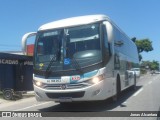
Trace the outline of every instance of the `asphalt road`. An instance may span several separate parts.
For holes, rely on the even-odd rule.
[[[112,102],[110,99],[106,101],[100,102],[92,102],[76,103],[65,106],[58,104],[60,103],[50,102],[37,102],[34,97],[32,97],[15,101],[11,101],[0,104],[0,111],[33,111],[48,112],[52,112],[52,114],[56,113],[57,115],[57,112],[63,116],[67,116],[67,114],[75,114],[78,116],[82,116],[82,118],[84,114],[80,114],[82,113],[93,112],[94,114],[89,115],[90,117],[86,119],[89,119],[93,116],[98,112],[97,117],[101,117],[100,115],[106,111],[159,111],[160,109],[160,76],[159,74],[153,75],[148,74],[144,76],[143,76],[138,80],[137,85],[137,90],[133,91],[129,89],[122,92],[121,96],[118,102]],[[157,120],[157,118],[156,117],[146,118],[138,117],[139,118],[137,119],[142,119],[147,120],[145,119]],[[117,119],[119,119],[125,120],[123,119],[128,119],[127,117],[123,118],[122,117]],[[113,119],[115,118],[111,117],[107,119]],[[136,117],[131,117],[135,119],[138,118]]]

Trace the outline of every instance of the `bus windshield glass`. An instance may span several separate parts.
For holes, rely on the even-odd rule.
[[[102,61],[101,44],[99,23],[94,23],[96,24],[83,25],[75,27],[61,29],[44,31],[38,32],[36,42],[35,57],[34,61],[35,63],[34,67],[37,69],[41,69],[45,70],[52,60],[51,68],[50,69],[52,70],[59,71],[63,70],[76,69],[77,63],[80,68],[84,68],[91,65],[98,63]]]

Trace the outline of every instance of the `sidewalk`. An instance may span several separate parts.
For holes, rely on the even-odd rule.
[[[24,97],[21,99],[16,98],[15,100],[5,100],[3,97],[2,93],[0,93],[0,105],[6,103],[13,102],[21,100],[28,98],[34,97],[35,95],[34,96],[34,91],[29,91],[31,92],[26,92],[28,93],[21,95]]]
[[[0,90],[0,104],[1,104],[5,101],[7,101],[3,99],[3,94]]]

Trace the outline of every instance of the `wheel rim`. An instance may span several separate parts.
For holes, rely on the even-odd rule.
[[[10,98],[11,95],[8,91],[5,96],[8,98]]]
[[[11,91],[5,91],[4,95],[5,99],[7,99],[8,100],[12,98],[12,95]]]

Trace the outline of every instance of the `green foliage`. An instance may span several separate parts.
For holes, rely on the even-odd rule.
[[[152,62],[148,61],[142,61],[141,66],[143,68],[147,68],[148,66],[148,69],[153,70],[159,70],[159,62],[154,60]]]
[[[142,56],[139,52],[139,61],[143,60],[142,59]]]
[[[137,45],[138,53],[144,52],[142,51],[148,52],[153,50],[152,43],[149,39],[143,39],[139,40],[136,40],[135,43]]]
[[[146,74],[147,73],[146,69],[140,69],[140,73],[142,74]]]
[[[3,98],[3,94],[0,90],[0,99]]]
[[[154,59],[151,63],[150,68],[152,70],[159,70],[159,65],[158,61],[154,61]]]
[[[139,60],[141,61],[142,59],[142,55],[140,53],[144,52],[148,52],[153,50],[152,43],[149,39],[146,39],[136,40],[136,37],[133,37],[131,40],[136,44],[139,55]]]
[[[131,39],[135,44],[136,40],[136,37],[134,37]]]

